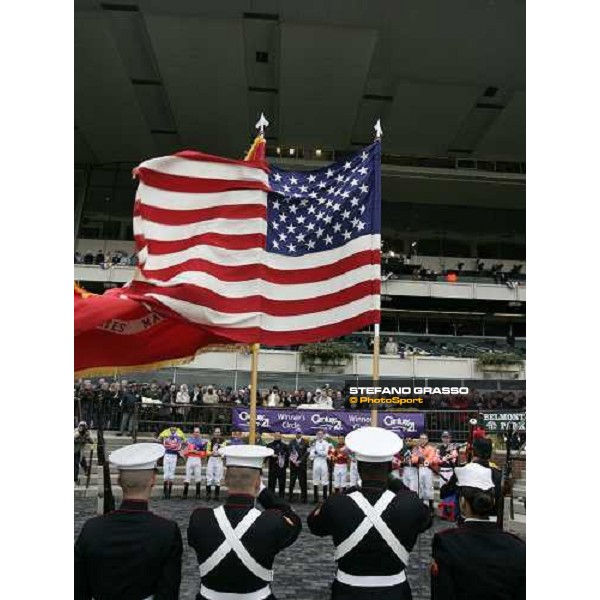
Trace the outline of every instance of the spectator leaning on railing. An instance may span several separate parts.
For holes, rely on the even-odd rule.
[[[384,353],[387,355],[394,355],[398,354],[398,344],[390,337],[387,341],[384,348]]]
[[[213,386],[209,386],[206,391],[206,392],[203,396],[203,404],[208,405],[216,405],[218,402],[218,395],[215,391],[215,389]]]

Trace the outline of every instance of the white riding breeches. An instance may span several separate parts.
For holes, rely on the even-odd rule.
[[[432,470],[428,467],[420,467],[418,470],[418,481],[419,487],[418,491],[419,497],[423,500],[434,500],[433,474]]]
[[[348,468],[346,464],[335,464],[333,472],[333,488],[344,488],[347,486],[347,482]]]
[[[353,487],[360,486],[361,484],[360,478],[359,476],[357,462],[355,461],[351,461],[350,470],[350,486]]]
[[[407,488],[416,493],[418,490],[418,475],[416,467],[408,466],[404,466],[402,474],[402,481]]]
[[[173,481],[175,478],[178,454],[165,454],[163,460],[163,473],[164,481]]]
[[[317,456],[314,460],[313,465],[312,477],[313,481],[313,486],[322,485],[324,486],[329,484],[329,474],[327,460],[326,458]]]
[[[200,483],[201,477],[201,457],[188,457],[186,464],[186,472],[184,482],[189,484],[193,477],[195,483]]]
[[[209,486],[213,485],[220,486],[224,471],[223,460],[224,459],[212,456],[208,459],[206,471],[206,485]]]

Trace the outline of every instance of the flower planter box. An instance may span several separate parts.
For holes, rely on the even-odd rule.
[[[485,372],[512,373],[522,371],[522,365],[517,363],[513,364],[495,364],[479,365],[478,367],[480,371]]]
[[[304,365],[309,372],[314,373],[326,373],[341,374],[345,372],[345,369],[349,361],[325,362],[319,359],[312,360],[305,360]]]

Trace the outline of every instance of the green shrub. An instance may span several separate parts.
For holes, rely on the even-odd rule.
[[[347,345],[337,342],[320,342],[302,346],[300,351],[301,355],[301,359],[303,363],[313,363],[318,360],[324,364],[343,364],[349,361],[352,355]]]
[[[487,353],[479,356],[478,359],[478,366],[498,366],[519,365],[523,363],[523,359],[515,353]]]

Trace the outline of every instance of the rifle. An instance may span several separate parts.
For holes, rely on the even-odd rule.
[[[112,489],[110,474],[110,467],[105,454],[105,444],[103,428],[104,410],[104,398],[101,398],[99,402],[98,437],[98,445],[97,449],[98,459],[98,464],[102,466],[103,470],[103,513],[106,514],[115,510],[115,502]]]
[[[511,457],[512,441],[515,435],[514,424],[509,422],[508,431],[506,438],[506,457],[502,475],[501,501],[497,509],[497,524],[499,529],[503,530],[504,520],[504,498],[509,495],[510,499],[510,518],[514,520],[514,500],[512,490],[512,455]]]
[[[90,450],[89,461],[86,477],[86,489],[90,488],[89,487],[91,475],[93,457],[94,451],[93,446]]]
[[[467,445],[466,458],[467,463],[472,462],[473,452],[473,442],[474,428],[477,424],[477,419],[473,418],[469,420],[469,429]]]

